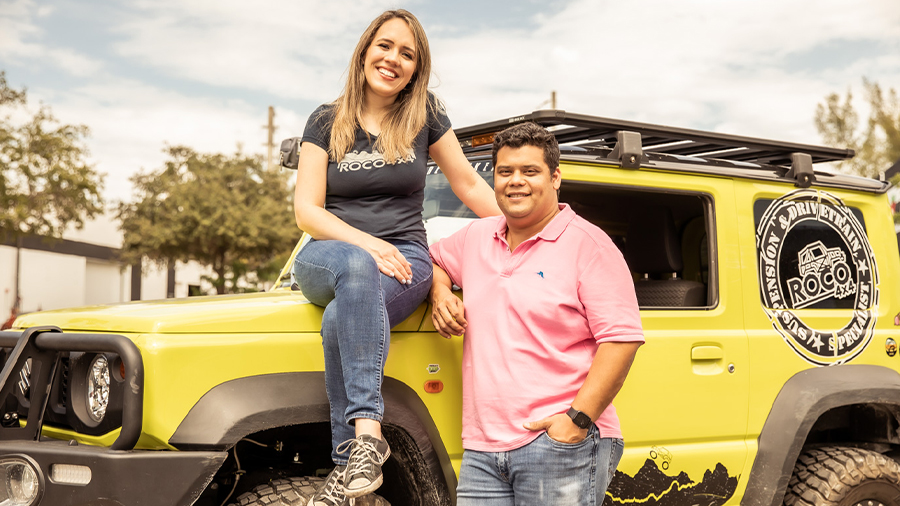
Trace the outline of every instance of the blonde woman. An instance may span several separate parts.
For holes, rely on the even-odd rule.
[[[312,506],[337,506],[378,489],[383,480],[381,466],[391,452],[381,433],[383,406],[381,388],[391,326],[405,320],[427,296],[431,285],[432,268],[427,247],[422,212],[427,159],[430,155],[441,168],[456,195],[480,217],[500,214],[491,188],[475,173],[464,156],[441,104],[427,88],[431,70],[430,51],[423,28],[411,12],[391,9],[374,20],[360,38],[353,55],[344,91],[336,101],[319,107],[310,117],[301,141],[295,198],[295,213],[298,226],[313,238],[296,257],[293,274],[305,296],[312,302],[325,308],[322,327],[327,392],[331,408],[332,458],[336,466],[308,504]]]

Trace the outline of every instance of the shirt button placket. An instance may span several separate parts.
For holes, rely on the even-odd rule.
[[[501,277],[509,277],[513,271],[516,261],[516,257],[519,251],[518,247],[515,252],[510,252],[509,247],[507,246],[503,268],[501,272]]]

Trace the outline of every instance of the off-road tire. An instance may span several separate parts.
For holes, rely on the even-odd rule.
[[[843,447],[825,447],[802,452],[795,466],[784,500],[785,506],[900,506],[900,464],[890,458],[876,452],[857,448]]]
[[[310,498],[324,481],[324,478],[308,477],[285,479],[275,479],[265,484],[259,485],[250,491],[241,495],[228,504],[230,506],[306,506]],[[355,506],[390,506],[390,503],[380,496],[373,494],[355,499]]]

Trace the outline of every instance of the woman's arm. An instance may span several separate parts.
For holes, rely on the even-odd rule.
[[[299,228],[318,240],[340,240],[362,247],[373,256],[381,272],[404,283],[410,282],[412,273],[410,264],[395,246],[349,225],[325,209],[326,180],[328,161],[327,151],[310,142],[303,142],[299,154],[294,204],[296,222]]]
[[[429,154],[441,169],[447,178],[453,191],[460,200],[480,217],[492,216],[501,214],[493,190],[482,177],[477,174],[464,155],[454,132],[451,128],[436,142],[429,147]]]

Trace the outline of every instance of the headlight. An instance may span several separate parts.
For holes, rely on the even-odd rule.
[[[105,356],[99,354],[92,362],[87,375],[87,396],[88,414],[93,421],[98,422],[102,421],[106,413],[109,402],[109,389],[110,375],[108,362]]]
[[[40,487],[37,472],[29,462],[17,458],[0,461],[0,499],[0,506],[29,506],[35,503],[39,495]]]

